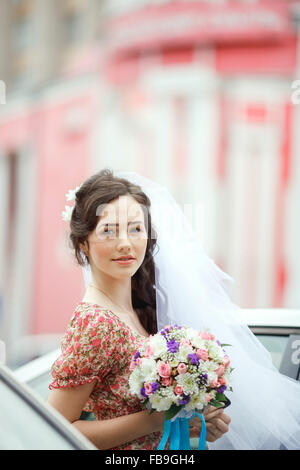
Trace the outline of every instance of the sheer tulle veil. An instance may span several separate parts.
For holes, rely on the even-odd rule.
[[[200,245],[199,239],[180,207],[166,188],[134,172],[116,172],[116,176],[126,179],[140,186],[150,199],[152,224],[157,233],[157,249],[154,253],[155,271],[155,281],[158,329],[173,323],[190,326],[196,329],[209,329],[222,343],[231,344],[226,350],[234,370],[232,374],[232,392],[225,391],[232,404],[225,411],[231,418],[230,431],[213,443],[209,443],[209,448],[219,450],[245,450],[300,449],[300,383],[279,373],[273,364],[270,355],[247,326],[241,323],[239,312],[240,308],[231,301],[233,282],[204,252]],[[85,265],[83,273],[86,286],[92,280],[89,266]]]

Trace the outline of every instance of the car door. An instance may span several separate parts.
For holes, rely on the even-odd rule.
[[[55,410],[46,403],[26,385],[18,381],[11,370],[4,366],[0,365],[0,450],[97,450],[95,446],[89,441],[70,423]]]

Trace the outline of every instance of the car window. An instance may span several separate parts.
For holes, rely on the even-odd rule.
[[[289,336],[287,335],[271,335],[255,334],[265,348],[270,352],[273,364],[279,370],[284,353],[288,342]]]
[[[50,370],[28,381],[27,384],[37,393],[45,400],[47,400],[50,391],[49,388],[49,384],[52,382],[53,378],[51,375]]]

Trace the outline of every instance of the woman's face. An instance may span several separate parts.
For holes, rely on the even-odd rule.
[[[92,233],[88,235],[89,249],[88,254],[92,272],[100,276],[104,273],[115,278],[125,278],[132,277],[139,268],[144,260],[147,243],[147,229],[145,225],[144,213],[140,204],[133,197],[127,196],[122,196],[98,209],[100,215],[97,225]],[[129,263],[121,262],[115,260],[124,256],[133,258]]]

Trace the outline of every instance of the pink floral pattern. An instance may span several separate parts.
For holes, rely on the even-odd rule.
[[[54,381],[49,385],[49,389],[76,386],[97,381],[93,391],[84,407],[84,411],[93,412],[96,419],[100,420],[109,419],[137,412],[142,410],[141,403],[138,398],[130,394],[128,382],[130,373],[129,367],[133,356],[146,337],[134,333],[120,318],[111,311],[97,305],[86,302],[80,302],[76,308],[61,343],[61,354],[52,366],[51,371]],[[162,436],[162,432],[156,432],[117,447],[112,450],[156,450]]]

